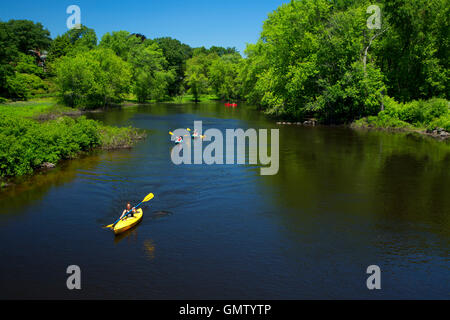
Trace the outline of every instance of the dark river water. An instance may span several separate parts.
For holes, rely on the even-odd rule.
[[[227,108],[220,103],[202,103],[197,105],[158,104],[143,106],[132,106],[104,113],[94,113],[88,116],[119,127],[130,125],[148,130],[148,137],[129,150],[100,152],[61,164],[55,169],[26,179],[0,194],[0,298],[38,298],[229,299],[268,299],[353,298],[357,299],[450,298],[450,145],[414,135],[331,127],[278,126],[251,106]],[[203,129],[280,128],[279,173],[272,176],[260,176],[259,165],[173,165],[170,155],[173,145],[168,132],[178,128],[193,127],[193,120],[203,120]],[[127,202],[138,203],[151,191],[156,197],[144,206],[144,219],[136,228],[118,237],[101,227],[116,220]],[[66,285],[68,265],[78,265],[81,269],[81,290],[68,290]],[[372,264],[381,268],[381,290],[368,290],[366,270]]]

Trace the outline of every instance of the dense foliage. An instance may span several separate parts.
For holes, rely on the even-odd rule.
[[[168,69],[173,71],[175,76],[173,81],[169,84],[168,91],[169,96],[175,96],[183,93],[184,91],[183,82],[186,70],[186,61],[192,57],[192,48],[189,46],[180,42],[179,40],[173,39],[169,37],[162,38],[158,38],[154,39],[162,51],[164,56],[167,61],[167,65]]]
[[[375,115],[382,109],[384,95],[389,95],[400,101],[409,101],[413,99],[428,99],[434,97],[448,98],[449,60],[448,20],[449,6],[447,0],[382,1],[378,3],[382,13],[381,29],[368,29],[366,23],[371,13],[365,13],[372,3],[368,1],[353,1],[301,0],[282,5],[268,17],[264,24],[260,40],[247,48],[247,55],[241,75],[244,97],[250,101],[261,104],[269,114],[285,117],[301,118],[307,115],[317,117],[323,122],[350,122],[361,117]]]
[[[399,103],[391,98],[385,99],[385,109],[374,116],[363,118],[355,122],[355,126],[390,128],[418,128],[432,130],[437,128],[441,128],[450,132],[450,105],[448,100],[436,98],[425,101],[421,100],[416,100],[405,103]]]
[[[42,101],[19,103],[0,106],[0,178],[28,174],[46,162],[55,164],[61,160],[75,157],[81,152],[90,150],[95,147],[99,147],[107,149],[129,147],[138,139],[142,138],[143,133],[135,129],[127,127],[121,128],[106,126],[97,121],[89,120],[82,116],[74,119],[63,115],[72,109],[58,105],[48,99]],[[46,121],[40,119],[51,119]]]
[[[100,144],[100,139],[97,128],[98,124],[97,122],[83,118],[73,119],[68,117],[64,117],[43,123],[39,123],[30,119],[0,115],[0,177],[12,176],[30,173],[44,162],[56,163],[61,159],[72,158],[82,151],[85,151]]]

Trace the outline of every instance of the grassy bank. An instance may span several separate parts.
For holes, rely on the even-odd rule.
[[[443,99],[418,100],[405,103],[399,103],[391,98],[386,98],[384,102],[386,108],[375,116],[362,118],[353,122],[351,127],[362,128],[371,128],[421,132],[444,138],[450,137],[450,101]]]
[[[33,101],[0,105],[0,177],[3,178],[28,174],[43,166],[51,166],[61,160],[75,158],[81,153],[97,148],[110,149],[131,147],[136,140],[143,138],[144,134],[133,128],[121,128],[106,126],[97,121],[87,119],[81,115],[81,111],[59,105],[52,98]]]

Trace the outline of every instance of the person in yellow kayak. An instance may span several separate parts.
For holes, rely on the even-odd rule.
[[[119,219],[122,219],[126,214],[126,213],[130,211],[130,213],[126,216],[129,217],[133,217],[136,212],[136,211],[135,207],[132,208],[130,203],[128,202],[126,206],[126,208],[123,212]]]

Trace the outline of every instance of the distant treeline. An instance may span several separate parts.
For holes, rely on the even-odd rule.
[[[208,49],[203,48],[193,48],[169,37],[153,39],[148,39],[140,34],[132,34],[126,31],[119,31],[105,34],[99,43],[95,31],[85,26],[70,30],[52,40],[49,32],[41,24],[26,20],[12,20],[0,23],[0,97],[16,100],[24,100],[36,95],[56,91],[69,106],[98,107],[120,102],[130,96],[140,102],[151,100],[161,101],[192,91],[196,98],[203,93],[213,93],[208,82],[205,86],[201,77],[196,81],[196,62],[199,56],[208,56],[209,61],[221,59],[226,56],[233,56],[237,59],[242,59],[235,48],[212,47]],[[226,98],[218,92],[219,97]]]
[[[28,21],[12,21],[0,23],[0,96],[11,99],[24,99],[32,94],[55,90],[68,105],[89,107],[102,106],[119,102],[126,98],[140,101],[161,101],[189,92],[196,100],[203,94],[215,94],[219,99],[244,100],[260,105],[268,114],[284,118],[300,119],[313,116],[323,123],[348,123],[360,118],[377,115],[385,108],[401,109],[402,103],[439,97],[435,118],[442,118],[440,123],[450,126],[449,111],[442,108],[449,96],[449,0],[420,0],[378,1],[381,23],[378,29],[368,29],[367,20],[374,13],[366,11],[373,1],[337,0],[298,0],[282,5],[267,17],[257,44],[248,44],[244,58],[233,48],[193,48],[172,38],[146,39],[143,35],[120,31],[105,34],[99,42],[94,31],[84,26],[80,29],[74,29],[52,40],[41,24]],[[33,62],[43,50],[47,51],[44,69]],[[433,113],[433,104],[426,104],[429,112]]]

